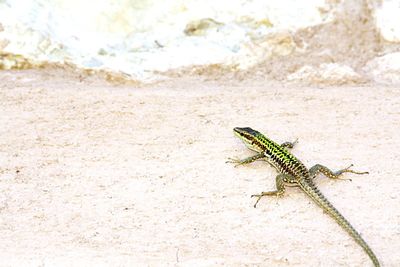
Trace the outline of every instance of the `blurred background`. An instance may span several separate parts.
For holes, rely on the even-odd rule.
[[[391,84],[400,82],[400,2],[395,0],[353,0],[349,1],[327,0],[294,1],[290,0],[217,0],[209,1],[179,0],[169,1],[143,0],[100,0],[95,2],[72,0],[2,0],[0,4],[0,67],[4,69],[42,67],[54,64],[95,71],[99,70],[122,75],[125,79],[146,82],[161,80],[174,74],[206,73],[217,77],[227,73],[238,73],[246,78],[259,77],[272,80],[332,84],[375,82]]]

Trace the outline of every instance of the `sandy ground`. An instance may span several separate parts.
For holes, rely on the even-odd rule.
[[[337,170],[353,162],[356,169],[371,172],[366,176],[345,175],[353,181],[332,181],[319,176],[317,183],[321,190],[365,238],[384,266],[400,266],[400,99],[399,88],[369,86],[355,87],[305,88],[279,85],[247,84],[227,86],[222,82],[205,82],[201,80],[179,80],[144,88],[129,86],[116,86],[37,71],[4,72],[0,73],[0,252],[1,266],[287,266],[373,266],[366,254],[340,227],[298,189],[289,187],[284,198],[263,199],[255,210],[249,195],[274,188],[275,171],[264,162],[235,168],[225,162],[230,156],[245,157],[252,154],[231,132],[234,126],[252,126],[280,142],[299,138],[299,143],[293,151],[309,167],[318,162]]]

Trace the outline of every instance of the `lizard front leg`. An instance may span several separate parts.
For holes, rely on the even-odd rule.
[[[254,208],[256,208],[256,206],[262,197],[267,196],[277,196],[279,197],[284,195],[285,191],[285,183],[295,183],[295,178],[292,176],[288,174],[281,174],[283,173],[276,175],[276,186],[277,190],[265,192],[262,192],[259,194],[252,195],[251,197],[257,197],[257,200],[255,204],[254,203]]]
[[[228,162],[227,160],[226,163],[235,163],[235,167],[237,167],[237,166],[251,163],[259,159],[261,159],[265,157],[266,156],[262,153],[260,153],[253,156],[251,156],[241,160],[242,159],[232,158],[228,158]]]
[[[291,149],[298,143],[298,139],[296,138],[297,139],[293,142],[285,142],[280,145],[282,147],[288,148]]]

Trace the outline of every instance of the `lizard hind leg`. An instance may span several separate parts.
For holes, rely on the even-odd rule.
[[[277,190],[265,192],[261,192],[260,194],[255,194],[250,197],[256,197],[257,199],[256,204],[255,202],[254,207],[255,209],[257,205],[261,198],[265,196],[277,196],[279,197],[284,195],[285,191],[285,183],[289,183],[291,184],[295,182],[294,177],[288,174],[281,174],[283,173],[276,175],[276,186]]]
[[[312,178],[313,179],[320,173],[322,173],[327,177],[331,179],[352,180],[350,179],[344,179],[339,177],[342,175],[342,174],[347,172],[361,175],[366,174],[368,174],[368,172],[360,172],[349,169],[354,165],[352,164],[345,168],[337,171],[335,172],[331,170],[325,166],[318,164],[317,164],[312,167],[311,167],[309,171]]]

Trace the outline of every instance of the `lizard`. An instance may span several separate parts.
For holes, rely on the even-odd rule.
[[[288,150],[293,148],[297,141],[279,144],[270,139],[259,132],[248,127],[241,128],[236,126],[233,133],[242,140],[249,149],[258,153],[244,159],[229,158],[227,162],[237,164],[234,166],[248,164],[260,159],[264,159],[280,173],[276,177],[276,190],[253,195],[250,197],[257,197],[254,208],[263,196],[283,196],[285,192],[285,186],[295,186],[299,187],[318,205],[344,229],[363,249],[372,261],[375,267],[379,267],[380,263],[372,250],[350,223],[327,199],[319,190],[313,181],[317,174],[321,173],[331,179],[341,179],[340,175],[347,172],[357,174],[368,174],[368,172],[359,172],[351,170],[352,164],[348,167],[334,172],[325,166],[317,164],[309,169]]]

